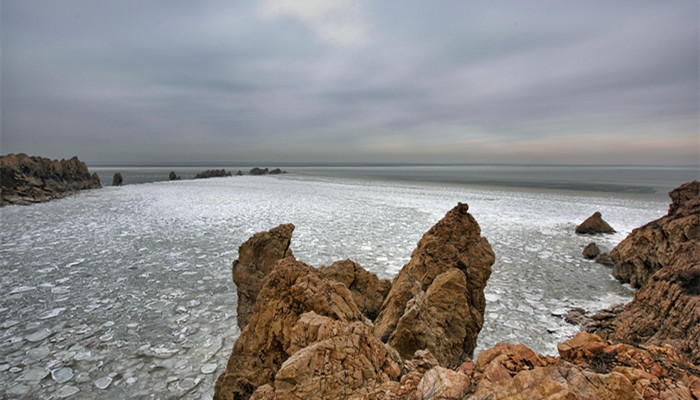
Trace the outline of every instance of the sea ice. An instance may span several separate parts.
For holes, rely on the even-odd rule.
[[[43,340],[52,334],[50,330],[46,328],[43,328],[30,334],[26,336],[25,337],[26,340],[33,343],[39,342]]]
[[[74,374],[72,369],[68,367],[65,367],[57,369],[51,371],[52,379],[58,383],[65,383],[69,381],[73,378]]]

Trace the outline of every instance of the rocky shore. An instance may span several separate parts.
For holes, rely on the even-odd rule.
[[[0,182],[2,193],[0,200],[0,205],[15,204],[29,204],[48,201],[54,199],[64,197],[80,190],[101,188],[100,179],[96,173],[91,175],[85,163],[74,157],[68,160],[55,160],[23,154],[11,154],[0,157]]]
[[[484,321],[484,289],[496,256],[486,238],[481,237],[479,225],[468,211],[468,205],[460,203],[422,237],[410,259],[391,283],[378,279],[350,260],[317,269],[296,260],[289,248],[294,225],[284,225],[256,235],[242,245],[232,273],[239,290],[238,325],[243,329],[215,388],[215,399],[657,399],[700,399],[700,377],[697,344],[700,339],[700,271],[698,235],[698,182],[693,182],[671,192],[672,204],[667,216],[633,232],[630,237],[651,226],[665,234],[649,233],[645,241],[630,244],[625,240],[612,252],[616,270],[625,260],[624,254],[647,254],[643,260],[653,260],[656,271],[640,282],[634,300],[617,313],[608,313],[593,329],[600,334],[582,332],[558,345],[559,357],[537,355],[523,345],[500,343],[472,360],[475,343]],[[646,249],[662,249],[664,257],[641,250]],[[631,261],[637,267],[643,261]]]

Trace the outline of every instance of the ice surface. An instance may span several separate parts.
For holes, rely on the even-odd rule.
[[[486,321],[478,341],[477,352],[500,341],[520,342],[541,353],[556,353],[555,343],[575,333],[576,327],[564,323],[561,312],[577,306],[591,310],[630,300],[632,292],[609,277],[611,268],[582,260],[581,251],[590,240],[611,249],[634,228],[665,214],[669,203],[665,197],[474,188],[460,186],[290,175],[226,178],[109,187],[30,207],[0,207],[0,321],[0,383],[11,395],[41,398],[209,398],[218,374],[223,370],[239,331],[236,322],[236,289],[231,280],[231,267],[239,246],[253,234],[288,222],[296,225],[291,248],[297,258],[316,267],[349,257],[382,278],[392,278],[407,261],[420,237],[458,202],[467,202],[496,253],[496,262],[486,290]],[[574,227],[597,210],[620,233],[592,238],[574,235]],[[53,371],[50,379],[43,375],[40,386],[16,380],[31,370],[34,378]]]

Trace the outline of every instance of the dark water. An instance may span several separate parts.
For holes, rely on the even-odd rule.
[[[280,165],[291,176],[323,176],[337,178],[356,178],[376,180],[427,182],[500,187],[575,190],[579,191],[646,194],[664,194],[684,183],[700,178],[700,172],[697,166],[549,166],[527,165],[309,165]],[[235,173],[240,170],[245,174],[251,169],[252,165],[239,165],[233,164],[224,166],[166,166],[150,167],[136,166],[122,167],[108,166],[90,167],[91,171],[97,172],[100,176],[103,185],[111,185],[114,172],[120,172],[124,178],[124,184],[134,184],[168,180],[169,171],[173,171],[184,179],[191,179],[199,172],[213,168],[224,168]],[[271,170],[279,165],[268,165]]]

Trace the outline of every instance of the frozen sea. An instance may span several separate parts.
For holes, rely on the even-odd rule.
[[[336,169],[290,167],[287,175],[249,176],[163,182],[170,168],[153,169],[121,168],[127,185],[87,191],[71,197],[37,205],[0,207],[0,392],[11,398],[141,398],[146,399],[211,398],[216,377],[224,370],[233,343],[239,334],[236,322],[236,289],[231,280],[231,267],[239,245],[255,233],[289,222],[296,224],[291,248],[297,258],[316,267],[349,257],[384,279],[393,277],[407,261],[420,236],[459,202],[467,202],[497,256],[486,291],[486,321],[478,341],[477,352],[500,341],[524,344],[541,353],[556,354],[555,344],[577,332],[558,316],[573,306],[592,310],[631,300],[632,290],[611,278],[611,268],[582,259],[581,250],[592,240],[609,251],[633,229],[666,213],[669,201],[664,192],[685,181],[632,182],[626,177],[593,182],[595,191],[570,190],[576,180],[558,182],[537,170],[526,178],[540,177],[545,184],[519,185],[517,179],[492,186],[456,179],[454,169],[421,171],[448,178],[434,179],[405,167],[400,174],[374,173],[372,167]],[[597,210],[620,233],[592,238],[574,235],[574,227]],[[114,169],[94,168],[108,185]]]

